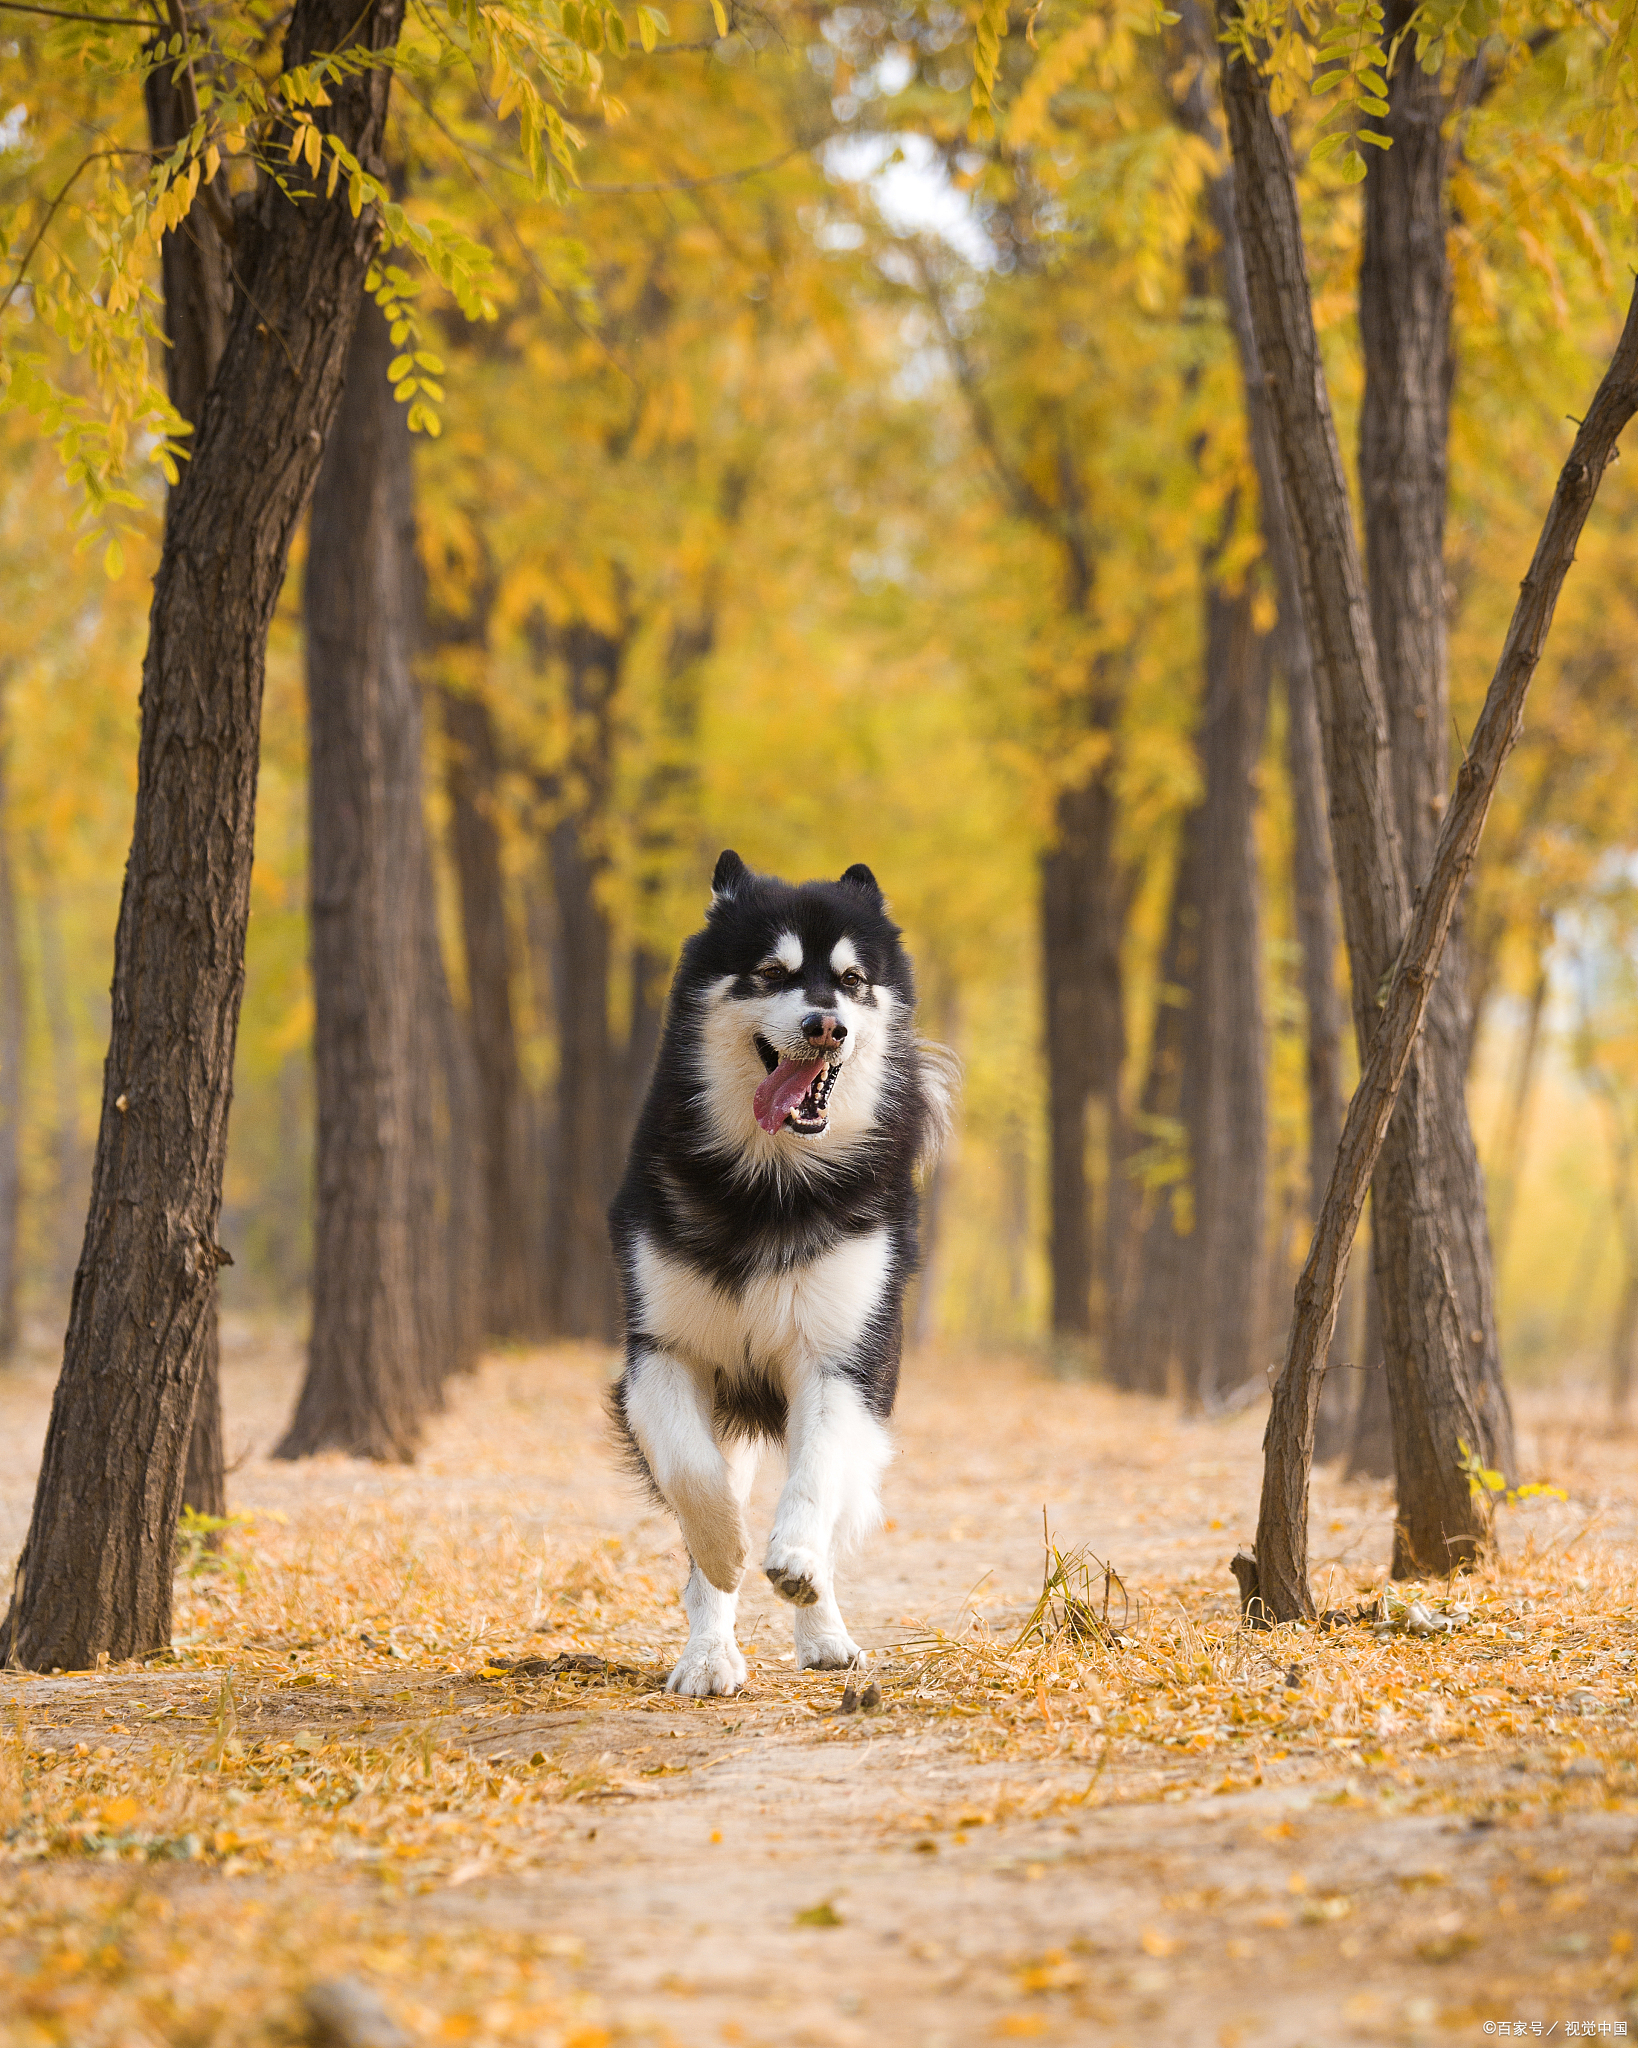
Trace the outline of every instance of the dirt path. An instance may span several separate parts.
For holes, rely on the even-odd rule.
[[[677,1702],[656,1688],[684,1633],[674,1532],[610,1468],[597,1417],[605,1361],[587,1352],[498,1357],[459,1389],[416,1468],[390,1472],[329,1459],[290,1469],[258,1456],[284,1418],[297,1359],[289,1338],[230,1331],[225,1400],[239,1527],[219,1558],[196,1547],[181,1577],[175,1663],[4,1682],[11,1746],[0,1807],[0,2041],[256,2043],[301,2039],[303,1987],[342,1973],[375,1986],[415,2040],[731,2043],[1203,2042],[1222,2048],[1482,2038],[1486,2022],[1638,2031],[1638,1819],[1631,1444],[1584,1428],[1563,1402],[1527,1410],[1527,1457],[1572,1496],[1515,1511],[1503,1566],[1466,1594],[1473,1618],[1449,1638],[1237,1634],[1224,1565],[1254,1515],[1261,1415],[1187,1423],[1159,1405],[1044,1381],[1018,1363],[918,1360],[908,1373],[885,1532],[843,1575],[843,1612],[875,1658],[884,1711],[843,1714],[839,1678],[793,1673],[787,1613],[758,1577],[743,1606],[750,1686],[735,1701]],[[1113,1560],[1138,1600],[1119,1644],[1008,1652],[1040,1589],[1042,1504],[1059,1538]],[[1334,1563],[1336,1600],[1378,1583],[1387,1548],[1386,1494],[1329,1482],[1315,1491],[1316,1550]],[[0,1386],[0,1546],[19,1541],[50,1389],[46,1363]],[[604,1671],[532,1669],[568,1656],[605,1658]],[[757,1494],[765,1529],[776,1472]]]

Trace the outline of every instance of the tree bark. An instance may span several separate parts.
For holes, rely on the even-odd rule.
[[[197,431],[209,387],[221,360],[232,312],[232,281],[229,254],[205,197],[199,196],[179,227],[166,231],[161,238],[162,293],[167,341],[166,368],[169,397],[179,414]],[[218,1518],[226,1513],[219,1377],[218,1293],[213,1288],[207,1307],[201,1384],[189,1448],[183,1494],[184,1507]],[[150,141],[155,158],[168,153],[189,132],[196,114],[184,79],[160,65],[143,81]]]
[[[428,1052],[423,946],[426,905],[420,707],[411,667],[418,637],[410,436],[405,412],[393,399],[386,369],[394,351],[383,313],[367,299],[354,330],[344,390],[314,494],[305,595],[308,660],[311,933],[317,1133],[313,1310],[307,1369],[293,1419],[274,1455],[291,1459],[329,1447],[380,1460],[410,1460],[448,1360],[429,1354],[427,1269],[438,1265],[427,1193]]]
[[[265,644],[295,522],[312,488],[378,226],[286,171],[291,197],[268,180],[241,221],[236,266],[244,282],[192,455],[167,510],[144,669],[134,832],[116,932],[111,1033],[89,1214],[39,1481],[0,1650],[25,1668],[82,1667],[159,1648],[169,1641],[173,1544],[214,1281],[226,1125],[242,980]],[[398,37],[402,0],[367,0],[363,10],[331,0],[296,0],[283,48],[286,68],[347,44],[388,49]],[[384,66],[332,84],[318,121],[368,162],[379,150],[390,75]]]
[[[541,1309],[528,1155],[528,1128],[518,1057],[512,993],[513,962],[497,821],[499,762],[493,723],[487,706],[478,695],[445,689],[441,694],[448,755],[446,780],[451,804],[451,844],[459,887],[470,1031],[477,1088],[477,1132],[482,1171],[485,1327],[491,1335],[505,1340],[539,1333]]]
[[[1322,1355],[1330,1342],[1349,1252],[1373,1173],[1392,1135],[1394,1112],[1497,780],[1521,728],[1524,702],[1580,532],[1620,433],[1638,408],[1638,295],[1635,290],[1620,342],[1564,466],[1425,877],[1392,964],[1297,1297],[1291,1337],[1268,1423],[1252,1602],[1274,1621],[1310,1617],[1314,1608],[1307,1575],[1307,1498]],[[1380,693],[1336,437],[1314,335],[1294,177],[1285,138],[1270,114],[1266,84],[1239,49],[1225,44],[1222,71],[1258,345],[1272,372],[1279,445],[1322,696],[1336,840],[1354,970],[1356,1013],[1364,1020],[1375,1007],[1369,943],[1383,906],[1362,901],[1358,881],[1373,872],[1388,886],[1387,908],[1402,905],[1394,811],[1382,788]],[[1396,1447],[1409,1440],[1445,1449],[1465,1492],[1457,1433],[1483,1455],[1483,1417],[1462,1350],[1448,1277],[1434,1299],[1413,1303],[1429,1352],[1451,1363],[1447,1376],[1430,1384],[1411,1372],[1395,1393]],[[1442,1570],[1459,1565],[1477,1544],[1471,1506],[1462,1517],[1449,1513],[1430,1531],[1406,1530],[1407,1548],[1420,1561],[1440,1554]],[[1428,1492],[1453,1490],[1442,1461],[1428,1476]],[[1340,732],[1362,725],[1358,750],[1339,748]],[[1408,1429],[1401,1390],[1420,1406]]]
[[[1397,822],[1407,877],[1427,872],[1449,786],[1444,550],[1450,395],[1454,369],[1445,201],[1449,151],[1441,80],[1422,71],[1409,36],[1401,42],[1389,81],[1388,149],[1368,152],[1359,300],[1365,376],[1360,435],[1360,473],[1372,626],[1387,717]],[[1421,1428],[1420,1400],[1449,1372],[1481,1416],[1483,1461],[1512,1477],[1515,1459],[1511,1415],[1501,1375],[1485,1195],[1466,1105],[1466,1078],[1471,1032],[1459,921],[1430,998],[1424,1034],[1413,1053],[1373,1203],[1373,1230],[1399,1489],[1394,1574],[1445,1570],[1446,1510],[1454,1482],[1444,1468],[1449,1446]],[[1413,10],[1408,0],[1389,0],[1383,34],[1403,36]],[[1447,1357],[1450,1312],[1424,1317],[1423,1304],[1445,1296],[1454,1315],[1457,1357]]]
[[[581,624],[569,629],[563,640],[574,743],[566,774],[546,792],[559,811],[548,842],[557,915],[552,970],[559,1053],[555,1167],[549,1198],[548,1268],[551,1284],[549,1325],[566,1336],[608,1341],[613,1337],[616,1317],[615,1279],[605,1217],[618,1172],[622,1078],[615,1056],[608,1006],[612,942],[609,918],[597,890],[607,859],[603,841],[611,792],[614,719],[625,649],[621,641]]]

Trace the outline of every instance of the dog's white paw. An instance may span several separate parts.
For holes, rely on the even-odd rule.
[[[707,1639],[698,1643],[691,1641],[666,1681],[666,1691],[690,1697],[731,1696],[739,1692],[745,1684],[747,1669],[745,1660],[735,1642]]]
[[[810,1607],[818,1603],[823,1576],[821,1561],[816,1553],[802,1546],[783,1542],[776,1536],[771,1540],[764,1566],[766,1576],[779,1594],[798,1608]]]
[[[798,1670],[837,1670],[849,1668],[859,1662],[864,1653],[843,1629],[816,1631],[810,1634],[801,1625],[807,1617],[800,1614],[797,1619],[796,1647]]]

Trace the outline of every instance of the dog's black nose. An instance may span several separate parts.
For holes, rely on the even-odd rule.
[[[842,1043],[847,1035],[847,1028],[836,1013],[814,1010],[803,1016],[801,1027],[805,1039],[813,1046],[820,1049],[834,1048]]]

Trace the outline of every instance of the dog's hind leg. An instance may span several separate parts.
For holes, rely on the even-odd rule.
[[[865,1535],[880,1519],[879,1482],[890,1451],[887,1434],[850,1380],[816,1366],[792,1390],[788,1425],[789,1475],[779,1503],[763,1568],[777,1591],[796,1606],[795,1635],[800,1668],[838,1668],[854,1662],[861,1653],[848,1634],[834,1595],[835,1552]]]
[[[748,1537],[735,1472],[716,1440],[710,1394],[683,1363],[660,1350],[645,1350],[633,1359],[624,1380],[623,1418],[659,1493],[675,1514],[696,1570],[715,1591],[731,1598],[737,1591],[748,1551]]]
[[[744,1685],[747,1665],[734,1637],[738,1594],[721,1591],[707,1579],[695,1561],[682,1599],[690,1624],[689,1641],[667,1680],[668,1692],[695,1697],[736,1694]],[[732,1487],[741,1508],[750,1491],[759,1459],[758,1445],[740,1442],[729,1446],[726,1457]]]

